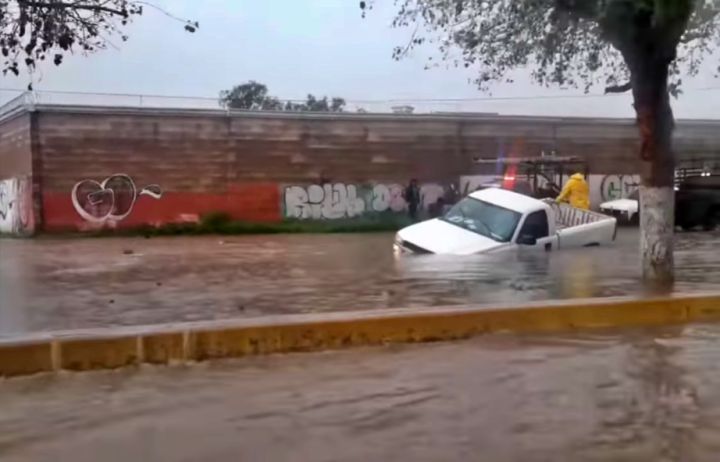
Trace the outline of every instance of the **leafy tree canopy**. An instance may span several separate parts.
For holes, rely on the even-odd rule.
[[[4,59],[2,66],[4,75],[10,72],[18,76],[21,66],[26,66],[32,73],[38,61],[51,60],[57,65],[61,64],[64,54],[75,51],[87,53],[106,48],[112,37],[119,37],[124,41],[129,38],[121,31],[133,18],[142,15],[145,7],[155,8],[176,20],[181,21],[188,32],[194,32],[199,27],[199,23],[179,19],[153,5],[151,2],[130,0],[0,0],[0,51]]]
[[[444,59],[455,65],[478,68],[476,82],[482,90],[495,81],[513,81],[510,71],[516,68],[529,68],[536,83],[544,85],[580,86],[586,90],[601,82],[611,91],[630,90],[631,71],[637,70],[647,58],[669,65],[669,91],[676,93],[681,82],[681,75],[696,75],[702,60],[720,41],[719,15],[720,1],[716,0],[395,0],[398,11],[393,23],[393,27],[411,27],[413,32],[410,42],[394,49],[393,58],[400,59],[413,49],[426,43],[433,43],[438,47]],[[360,5],[363,10],[371,8],[373,4],[362,1]],[[430,66],[437,64],[430,58]]]
[[[292,111],[323,112],[342,112],[347,102],[342,98],[334,97],[330,99],[326,97],[318,98],[312,94],[308,94],[306,100],[303,102],[288,101],[283,103],[277,98],[268,94],[268,90],[266,85],[252,80],[236,86],[229,90],[221,91],[219,101],[221,106],[231,109],[256,110]]]

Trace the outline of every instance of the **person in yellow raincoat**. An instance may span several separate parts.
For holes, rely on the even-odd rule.
[[[566,202],[574,207],[587,210],[590,206],[589,195],[589,187],[583,174],[579,173],[575,173],[570,178],[565,185],[556,200],[558,202]]]

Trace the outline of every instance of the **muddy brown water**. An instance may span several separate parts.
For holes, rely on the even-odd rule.
[[[300,355],[283,355],[201,364],[179,368],[152,368],[17,379],[0,383],[0,461],[50,461],[257,461],[521,461],[525,462],[588,461],[716,461],[720,452],[720,325],[691,325],[631,331],[595,331],[563,335],[487,336],[464,342],[402,346]]]
[[[391,250],[393,234],[303,235],[236,237],[121,238],[12,240],[0,238],[0,335],[11,336],[33,331],[215,319],[273,314],[518,301],[640,294],[643,290],[639,280],[637,230],[622,228],[615,246],[541,253],[520,252],[498,256],[447,257],[443,256],[419,256],[395,258]],[[713,290],[720,284],[720,233],[679,233],[678,238],[676,291]]]
[[[658,328],[590,331],[547,335],[490,335],[462,342],[398,346],[298,355],[277,355],[169,368],[142,367],[106,372],[41,376],[0,381],[0,461],[40,461],[256,461],[478,461],[717,461],[720,446],[720,323]],[[643,293],[637,275],[637,233],[624,229],[615,247],[540,254],[517,253],[501,258],[392,257],[392,235],[288,236],[237,238],[116,239],[0,241],[0,329],[7,335],[36,330],[319,311],[614,295]],[[716,289],[720,279],[717,234],[694,233],[678,236],[678,291]]]

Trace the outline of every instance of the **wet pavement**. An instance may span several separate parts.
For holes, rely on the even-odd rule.
[[[641,294],[637,230],[622,228],[614,247],[568,250],[549,253],[522,252],[495,256],[448,257],[440,256],[416,256],[396,259],[391,252],[393,234],[303,235],[236,237],[118,238],[65,239],[47,238],[28,240],[0,239],[0,336],[11,336],[31,331],[213,319],[270,314],[480,303]],[[715,290],[720,279],[720,233],[678,233],[676,291]]]
[[[655,329],[589,332],[563,335],[487,336],[464,342],[401,346],[301,355],[283,355],[171,368],[154,368],[15,379],[0,383],[0,452],[2,461],[227,461],[405,461],[651,461],[716,461],[720,452],[720,325],[692,325]]]

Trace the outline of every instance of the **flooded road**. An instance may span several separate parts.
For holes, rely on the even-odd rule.
[[[289,461],[448,460],[534,461],[715,461],[720,450],[720,324],[543,335],[491,335],[463,342],[402,346],[300,355],[279,355],[170,368],[146,367],[117,371],[37,377],[0,381],[0,457],[1,461],[204,461],[245,460]],[[47,329],[135,324],[286,313],[583,297],[640,294],[636,231],[622,230],[616,247],[545,253],[522,252],[489,258],[424,256],[396,259],[390,251],[393,235],[326,235],[139,239],[49,239],[0,241],[0,336]],[[679,234],[676,291],[714,290],[720,280],[720,234]]]
[[[640,294],[637,230],[621,229],[616,246],[544,253],[525,252],[502,255],[462,257],[420,256],[396,259],[391,252],[393,234],[305,235],[234,237],[121,238],[8,240],[0,238],[0,335],[8,336],[30,331],[171,322],[272,314],[496,302]],[[720,233],[684,233],[678,235],[676,291],[716,289],[720,279]]]
[[[255,358],[177,368],[153,368],[18,379],[0,382],[0,451],[3,462],[38,461],[224,461],[228,460],[299,461],[526,461],[682,461],[715,462],[720,450],[720,325],[694,325],[654,329],[529,336],[488,336],[461,342]]]

